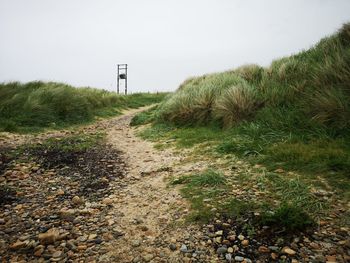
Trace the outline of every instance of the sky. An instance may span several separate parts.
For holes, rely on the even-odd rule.
[[[174,91],[187,77],[231,69],[241,65],[253,63],[268,67],[272,60],[298,52],[315,44],[322,38],[333,33],[341,27],[343,23],[350,21],[350,0],[146,0],[0,0],[0,82],[17,81],[26,82],[36,80],[64,82],[76,86],[87,86],[110,90],[116,90],[117,63],[128,63],[128,88],[131,93],[150,91]]]

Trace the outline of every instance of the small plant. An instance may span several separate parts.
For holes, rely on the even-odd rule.
[[[214,108],[214,113],[215,117],[222,120],[225,127],[230,127],[234,124],[244,120],[248,120],[252,118],[256,112],[258,108],[262,106],[262,103],[258,102],[256,93],[253,88],[246,84],[241,84],[236,86],[233,86],[225,91],[223,93],[216,101]]]
[[[155,106],[148,110],[144,111],[141,112],[135,115],[132,119],[130,123],[131,126],[134,126],[143,125],[151,122],[154,121],[154,112],[156,111],[157,107],[158,106]]]
[[[261,219],[261,224],[266,225],[282,227],[289,231],[300,230],[300,231],[315,224],[312,218],[305,212],[300,207],[286,203],[282,203],[279,207],[272,211],[268,211],[264,212]]]
[[[211,169],[208,170],[200,174],[189,177],[188,178],[188,185],[191,186],[202,186],[211,187],[215,186],[224,185],[226,184],[226,180],[224,175]]]

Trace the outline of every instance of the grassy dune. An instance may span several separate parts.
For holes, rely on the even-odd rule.
[[[303,176],[296,181],[299,189],[306,189],[315,186],[334,191],[341,198],[350,198],[350,24],[346,24],[335,34],[323,39],[313,47],[294,55],[273,61],[270,66],[266,68],[255,65],[246,65],[229,71],[190,78],[183,82],[176,92],[167,96],[165,100],[156,108],[135,117],[134,124],[152,122],[151,127],[143,131],[141,135],[146,138],[157,141],[173,141],[173,145],[178,148],[199,146],[200,154],[222,157],[236,156],[250,163],[262,165],[272,172],[276,170],[297,172]],[[300,211],[305,210],[307,204],[300,205],[297,196],[289,195],[288,205],[297,205]],[[275,187],[276,183],[271,183],[272,191],[279,192]],[[253,185],[257,183],[251,178],[245,179]],[[287,188],[288,182],[287,178],[283,188]]]
[[[47,127],[54,128],[66,127],[70,125],[85,123],[91,121],[96,117],[105,117],[119,114],[122,109],[129,108],[134,108],[158,102],[164,97],[164,94],[134,94],[126,96],[117,95],[116,93],[103,90],[88,88],[75,88],[66,84],[50,82],[31,82],[24,84],[17,82],[0,84],[0,131],[33,131],[40,130]]]

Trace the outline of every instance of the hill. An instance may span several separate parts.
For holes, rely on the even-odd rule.
[[[91,121],[96,117],[105,117],[119,114],[122,109],[129,108],[134,108],[158,102],[164,97],[164,94],[135,94],[124,96],[112,92],[90,88],[75,88],[67,84],[50,82],[47,83],[38,81],[23,84],[18,82],[6,83],[0,84],[0,131],[31,131],[40,130],[46,127],[55,128],[62,127],[66,127],[70,125],[84,123]]]
[[[175,93],[168,95],[158,107],[136,116],[132,123],[136,125],[144,123],[152,123],[139,134],[145,138],[158,142],[157,147],[174,147],[180,149],[186,148],[193,153],[190,160],[205,160],[209,168],[230,174],[245,192],[264,184],[264,191],[274,193],[268,198],[259,198],[256,202],[263,208],[262,202],[269,202],[269,208],[275,207],[275,215],[282,211],[290,215],[280,217],[290,221],[286,225],[297,222],[296,217],[304,218],[298,222],[306,222],[304,215],[294,215],[305,212],[313,218],[318,218],[323,209],[320,201],[312,207],[309,197],[319,190],[330,191],[339,205],[350,198],[350,28],[350,24],[346,24],[335,34],[323,39],[313,47],[294,55],[273,61],[270,66],[266,68],[256,65],[246,65],[229,71],[190,78],[183,82]],[[189,178],[175,179],[175,182],[185,183],[190,191],[184,194],[193,202],[193,207],[199,210],[194,218],[201,219],[208,217],[208,212],[200,208],[206,205],[196,197],[206,198],[204,188],[200,186],[195,192]],[[249,165],[242,168],[242,162]],[[205,176],[212,178],[211,172]],[[216,196],[223,203],[222,197]],[[276,199],[272,203],[271,196]]]

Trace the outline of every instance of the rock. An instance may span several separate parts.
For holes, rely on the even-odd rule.
[[[173,251],[175,251],[177,248],[176,244],[172,243],[169,245],[169,248]]]
[[[2,218],[0,218],[0,225],[1,225],[5,224],[5,220]]]
[[[270,251],[270,249],[264,246],[260,246],[258,249],[259,253],[269,253]]]
[[[102,202],[103,204],[108,205],[112,205],[113,204],[113,200],[110,198],[104,198]]]
[[[248,246],[249,244],[249,240],[246,239],[244,240],[240,243],[244,246]]]
[[[141,244],[142,243],[138,240],[133,240],[132,242],[132,246],[135,247],[139,247]]]
[[[79,205],[83,204],[83,200],[78,196],[74,196],[72,199],[72,202],[73,204],[78,206]]]
[[[63,253],[61,252],[63,251],[57,251],[53,253],[52,256],[53,258],[57,258],[61,257]]]
[[[59,231],[57,229],[53,228],[51,229],[50,229],[45,233],[40,233],[38,236],[38,238],[41,244],[45,245],[52,244],[57,240],[58,240],[59,236]]]
[[[62,189],[58,189],[60,190],[57,190],[56,195],[60,195],[60,196],[65,194],[65,193]]]
[[[235,250],[231,247],[230,246],[227,250],[228,253],[233,253],[234,251]]]
[[[10,249],[14,250],[18,250],[22,248],[26,247],[27,243],[27,242],[22,241],[18,240],[16,242],[10,245]]]
[[[290,256],[294,256],[296,253],[297,252],[288,247],[283,247],[281,251],[283,254],[286,254]]]
[[[98,234],[91,234],[88,236],[88,240],[92,240],[96,239],[97,235]]]
[[[144,232],[149,230],[150,229],[146,226],[141,226],[141,230],[144,231]]]
[[[236,237],[235,235],[231,235],[226,238],[231,241],[235,241]]]
[[[238,237],[239,240],[243,241],[245,238],[241,233]]]
[[[216,237],[215,240],[216,243],[221,244],[222,240],[222,237]]]
[[[278,258],[278,254],[274,253],[270,253],[272,254],[270,255],[273,260],[276,260]]]
[[[243,257],[239,256],[235,256],[234,260],[238,262],[241,262],[245,259]]]
[[[222,246],[218,248],[217,251],[216,251],[218,255],[221,255],[226,253],[227,251],[227,247],[226,246]]]
[[[219,230],[221,231],[218,231],[214,234],[217,236],[222,236],[223,234],[223,230]]]
[[[41,256],[43,253],[45,249],[45,247],[43,246],[37,246],[40,248],[35,248],[34,255],[34,256],[38,257],[42,257]]]
[[[153,259],[153,255],[151,254],[147,254],[143,256],[143,259],[147,262],[151,261]]]
[[[337,261],[336,256],[328,256],[330,255],[326,256],[327,263],[328,262],[336,262]]]
[[[76,210],[72,209],[61,208],[60,213],[59,213],[61,218],[67,220],[71,221],[74,220],[75,214],[76,214]]]
[[[229,253],[228,252],[225,256],[225,259],[229,262],[233,261],[232,260],[232,255]]]
[[[181,252],[186,253],[187,253],[188,249],[186,245],[184,244],[182,244],[180,250]]]
[[[82,250],[86,250],[87,249],[87,245],[80,245],[76,248],[81,251]]]

